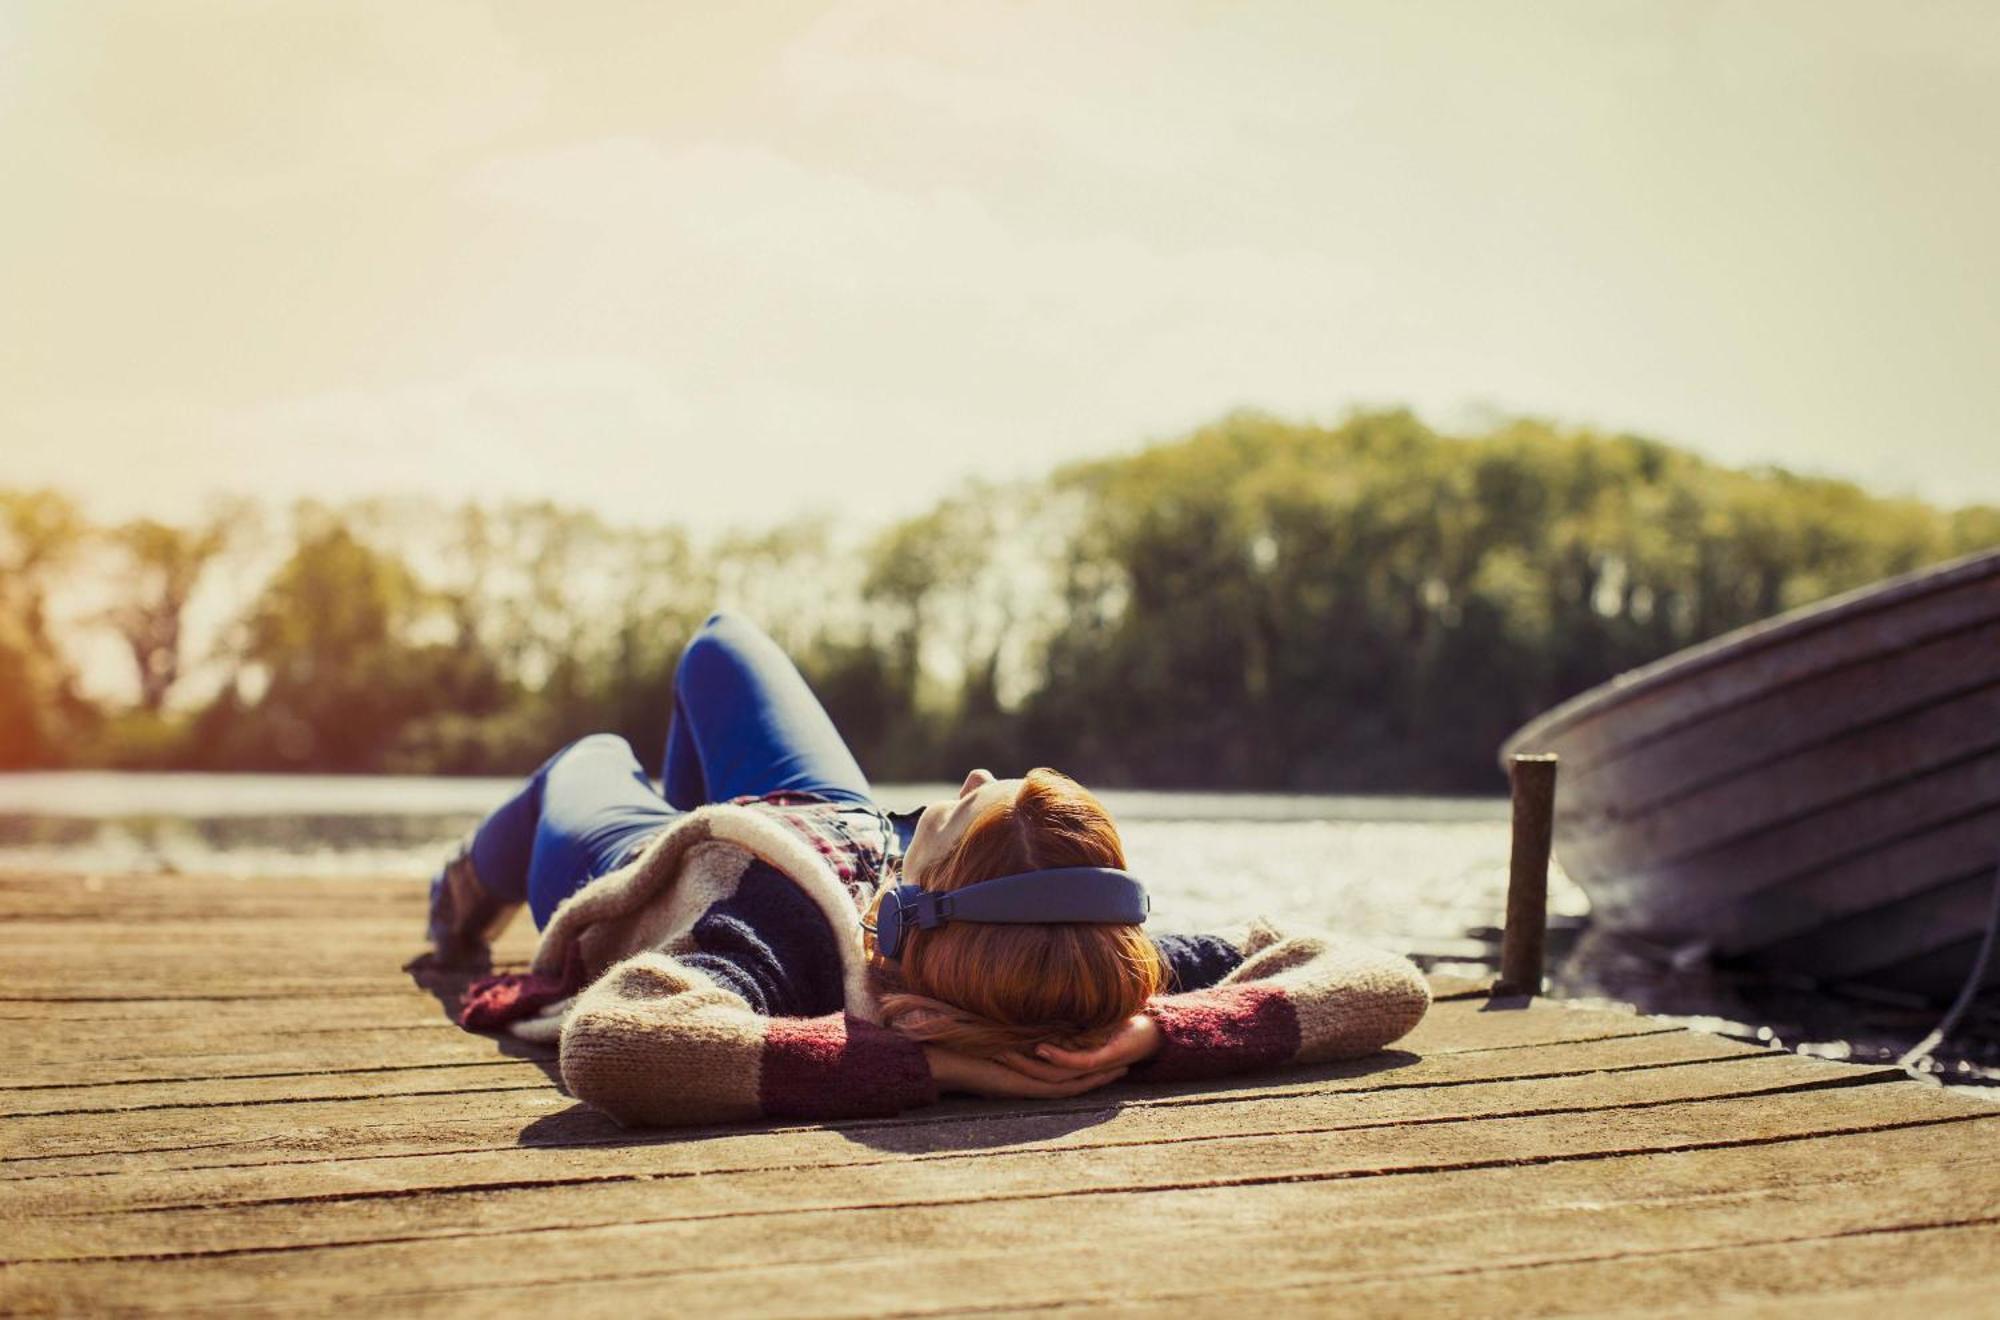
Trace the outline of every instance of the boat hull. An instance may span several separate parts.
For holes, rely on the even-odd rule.
[[[1562,757],[1554,844],[1563,868],[1591,897],[1595,922],[1666,945],[1833,982],[1863,983],[1932,996],[1954,993],[1971,968],[2000,862],[2000,550],[1909,575],[1747,628],[1617,679],[1542,716],[1511,737],[1501,753],[1552,752]]]

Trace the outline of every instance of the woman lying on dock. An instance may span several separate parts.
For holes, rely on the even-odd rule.
[[[996,1097],[1070,1097],[1116,1080],[1203,1078],[1371,1054],[1413,1029],[1429,1005],[1427,985],[1408,960],[1324,936],[1282,932],[1261,921],[1231,935],[1146,935],[1144,889],[1128,873],[1117,829],[1097,798],[1052,769],[1004,780],[974,769],[956,795],[907,816],[884,812],[831,720],[777,644],[741,617],[715,614],[690,643],[678,666],[661,795],[621,737],[594,734],[558,753],[484,823],[432,884],[430,939],[439,962],[479,964],[499,927],[524,903],[542,934],[530,974],[487,977],[467,990],[462,1023],[558,1044],[567,1090],[629,1125],[677,1125],[749,1118],[824,1119],[891,1114],[955,1091]]]

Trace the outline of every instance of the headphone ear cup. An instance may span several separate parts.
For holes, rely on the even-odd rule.
[[[884,897],[877,909],[875,934],[876,952],[885,959],[896,960],[900,955],[903,936],[902,908],[899,893],[892,891]]]

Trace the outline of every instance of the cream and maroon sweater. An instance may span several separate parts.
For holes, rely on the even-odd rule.
[[[542,936],[533,967],[539,981],[588,987],[527,1017],[468,1011],[468,1025],[501,1026],[529,1039],[559,1040],[561,1073],[568,1091],[629,1125],[669,1126],[759,1118],[824,1119],[886,1115],[936,1100],[937,1092],[921,1044],[882,1026],[878,1000],[894,976],[869,966],[858,925],[881,870],[827,845],[832,806],[751,804],[702,807],[665,830],[631,863],[592,882],[559,907]],[[1285,932],[1261,921],[1234,935],[1168,935],[1155,938],[1169,969],[1169,990],[1147,1005],[1164,1036],[1161,1053],[1129,1072],[1128,1080],[1200,1078],[1371,1054],[1413,1029],[1429,1005],[1427,983],[1407,960],[1343,940]]]

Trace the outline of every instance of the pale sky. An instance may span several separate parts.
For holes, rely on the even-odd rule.
[[[208,494],[546,496],[628,520],[755,524],[856,496],[884,517],[919,509],[969,476],[1030,477],[1074,456],[1129,450],[1243,406],[1331,421],[1353,405],[1404,402],[1447,427],[1515,411],[1654,434],[1733,463],[1775,462],[1953,503],[2000,498],[2000,4],[1967,3],[1472,3],[636,4],[417,0],[136,4],[0,3],[0,485],[52,483],[85,493],[100,515],[187,513]]]

